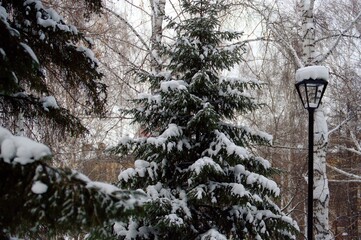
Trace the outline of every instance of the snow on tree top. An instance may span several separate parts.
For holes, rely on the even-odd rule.
[[[328,81],[329,77],[329,69],[323,66],[309,66],[307,67],[301,68],[296,71],[296,83],[300,82],[300,81],[308,79],[322,79]]]

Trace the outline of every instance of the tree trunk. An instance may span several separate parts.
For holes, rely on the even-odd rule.
[[[163,30],[162,26],[165,14],[165,8],[166,0],[150,0],[150,2],[152,10],[152,25],[151,46],[151,66],[153,72],[158,73],[161,71],[161,63],[160,50],[162,38],[162,34]]]
[[[314,127],[315,125],[314,139],[314,165],[313,163],[314,173],[313,199],[314,229],[315,239],[320,240],[333,239],[332,235],[329,228],[329,194],[328,181],[326,173],[326,163],[327,141],[328,143],[327,135],[328,133],[326,120],[323,112],[322,105],[320,108],[315,111],[315,120]],[[301,4],[302,8],[302,13],[303,43],[303,59],[305,66],[315,65],[317,62],[315,56],[315,28],[313,10],[314,4],[314,0],[303,0]]]
[[[328,181],[326,173],[326,155],[328,139],[327,138],[328,132],[326,120],[323,112],[322,108],[315,111],[315,121],[314,150],[314,215],[314,220],[315,240],[329,240],[333,239],[332,235],[330,231],[329,222],[329,192]]]

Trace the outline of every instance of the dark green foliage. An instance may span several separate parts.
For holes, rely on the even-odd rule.
[[[66,23],[55,11],[44,6],[41,0],[35,0],[29,1],[22,0],[18,1],[1,1],[0,7],[0,102],[3,106],[1,118],[9,125],[10,116],[17,116],[19,111],[24,112],[30,111],[32,114],[25,114],[26,119],[38,118],[52,120],[54,126],[80,133],[84,132],[84,127],[79,126],[80,122],[67,111],[62,110],[55,114],[44,113],[45,110],[36,106],[42,96],[47,96],[57,94],[53,91],[62,92],[60,99],[70,92],[77,92],[76,96],[85,99],[83,103],[86,108],[86,113],[103,114],[106,96],[105,84],[100,82],[102,75],[98,69],[98,63],[90,49],[90,44],[75,27]],[[100,12],[101,1],[87,1],[84,2],[88,12]],[[31,96],[25,105],[18,104],[16,93],[25,92]],[[55,119],[59,117],[63,119],[67,118],[74,119],[63,126],[63,121]],[[74,99],[73,105],[77,104],[78,99]],[[35,105],[29,110],[29,105]]]
[[[0,199],[0,228],[3,235],[12,234],[23,236],[27,236],[34,240],[37,235],[45,234],[48,238],[57,234],[94,232],[98,239],[106,239],[107,231],[102,230],[110,225],[112,221],[124,219],[135,212],[140,213],[139,202],[142,196],[141,193],[117,190],[105,191],[102,186],[92,182],[84,176],[69,169],[61,170],[49,166],[43,162],[39,161],[24,165],[18,164],[9,164],[0,159],[0,193],[2,197]],[[32,190],[34,183],[39,181],[47,186],[47,191],[40,194],[34,193]]]

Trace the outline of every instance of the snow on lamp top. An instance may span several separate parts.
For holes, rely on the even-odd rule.
[[[296,72],[296,83],[300,82],[307,79],[321,79],[327,81],[328,81],[329,77],[329,69],[323,66],[309,66],[298,69]]]
[[[296,88],[302,102],[303,106],[307,109],[315,109],[319,107],[327,85],[328,84],[329,72],[327,68],[323,66],[310,66],[301,68],[296,71]]]

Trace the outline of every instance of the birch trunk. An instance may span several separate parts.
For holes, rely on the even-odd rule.
[[[315,129],[314,140],[314,166],[313,164],[314,172],[313,200],[314,216],[314,234],[316,240],[324,240],[333,239],[329,226],[329,194],[328,181],[326,173],[326,163],[327,141],[328,143],[327,135],[328,133],[326,120],[323,112],[322,105],[320,108],[315,111],[314,124]],[[318,64],[315,57],[315,28],[313,11],[314,7],[314,0],[303,0],[301,4],[303,9],[302,15],[303,39],[303,60],[306,66]]]
[[[160,55],[162,37],[163,29],[162,25],[164,20],[165,12],[165,8],[166,0],[150,0],[150,2],[152,10],[152,25],[151,46],[151,66],[152,70],[156,73],[160,72],[162,67]]]
[[[329,221],[329,192],[328,181],[326,171],[326,155],[328,139],[328,130],[326,120],[322,108],[315,110],[315,120],[314,127],[315,125],[314,146],[314,211],[314,222],[315,240],[329,240],[334,239],[330,230]]]

